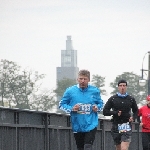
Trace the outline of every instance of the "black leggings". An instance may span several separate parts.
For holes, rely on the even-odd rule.
[[[97,128],[94,128],[94,129],[88,132],[82,132],[74,133],[75,141],[76,139],[76,143],[78,150],[80,148],[84,148],[84,145],[87,144],[91,144],[92,145],[95,139],[95,135],[97,130]]]

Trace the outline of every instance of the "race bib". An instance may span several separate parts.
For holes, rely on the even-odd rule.
[[[83,114],[90,114],[91,110],[92,112],[91,104],[80,104],[80,107],[78,113]]]
[[[128,123],[118,124],[118,127],[119,133],[124,132],[130,131],[131,129],[130,124],[129,126],[129,121]]]

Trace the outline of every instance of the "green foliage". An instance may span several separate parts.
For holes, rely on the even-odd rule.
[[[56,89],[52,91],[48,90],[46,92],[46,90],[41,93],[38,93],[41,89],[40,85],[42,84],[41,80],[46,76],[42,74],[38,74],[38,72],[24,70],[22,71],[20,66],[19,66],[14,62],[6,60],[1,60],[0,63],[0,103],[3,107],[4,105],[4,101],[7,100],[9,105],[9,107],[11,107],[11,103],[16,104],[16,107],[23,109],[33,109],[45,111],[49,111],[54,107],[52,106],[58,105],[58,101],[57,101],[63,94],[66,89],[67,88],[75,84],[77,84],[76,80],[65,78],[57,83],[57,87]],[[135,74],[132,72],[125,72],[122,74],[117,76],[113,83],[112,81],[109,86],[113,88],[112,95],[119,91],[118,90],[118,85],[117,87],[118,80],[123,79],[127,80],[128,84],[127,88],[127,92],[131,95],[135,97],[137,103],[141,102],[146,96],[148,92],[148,83],[143,87],[140,86],[139,83],[140,76]],[[101,95],[106,95],[106,90],[104,89],[105,83],[105,77],[101,77],[100,75],[93,75],[92,77],[91,84],[97,87],[101,90]],[[57,100],[56,101],[55,96],[57,96]]]
[[[40,86],[38,83],[46,76],[42,74],[38,74],[37,70],[36,72],[24,70],[22,71],[20,66],[19,66],[15,63],[11,61],[5,60],[1,60],[0,63],[0,89],[1,105],[4,106],[4,101],[7,100],[10,108],[12,103],[17,105],[15,106],[21,109],[27,109],[34,108],[34,107],[38,108],[39,104],[41,104],[40,107],[42,107],[42,110],[47,110],[51,108],[56,102],[54,101],[54,97],[48,93],[38,94],[37,95],[38,90],[39,92]]]
[[[30,109],[29,105],[28,105],[24,103],[19,104],[19,102],[16,106],[16,108],[25,109]]]
[[[67,78],[63,78],[62,80],[58,81],[57,86],[58,87],[54,90],[54,94],[55,92],[58,97],[62,97],[64,92],[65,92],[66,88],[67,88],[75,84],[76,84],[76,80],[74,80]]]
[[[132,72],[125,72],[122,74],[117,76],[115,80],[113,80],[115,81],[110,83],[110,88],[111,86],[114,90],[111,93],[112,95],[117,93],[118,91],[118,82],[120,79],[124,79],[127,81],[128,87],[127,85],[127,90],[128,94],[134,96],[137,102],[138,103],[144,99],[145,99],[145,98],[147,94],[147,89],[145,85],[145,87],[141,87],[139,84],[139,80],[142,78],[140,76],[135,74]]]
[[[11,81],[13,81],[16,77],[17,76],[20,69],[20,66],[19,66],[15,63],[11,61],[5,60],[1,60],[0,63],[0,95],[2,103],[2,106],[4,106],[4,100],[7,99],[9,100],[9,105],[11,100],[12,102],[13,95],[11,91],[10,85],[11,87]]]
[[[38,110],[43,111],[51,111],[51,110],[57,103],[56,99],[53,97],[55,96],[54,93],[48,90],[45,90],[43,91],[39,94],[34,94],[32,98],[33,100],[31,103],[31,108],[38,111]]]
[[[106,92],[106,90],[102,88],[105,86],[105,77],[101,77],[100,75],[93,75],[92,77],[91,84],[99,88],[101,92],[101,95],[107,95]]]

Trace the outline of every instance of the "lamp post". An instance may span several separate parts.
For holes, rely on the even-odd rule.
[[[150,95],[150,52],[147,53],[149,53],[148,60],[148,95]]]
[[[147,52],[146,52],[143,58],[142,65],[142,70],[141,68],[142,73],[141,80],[139,80],[139,85],[144,86],[145,86],[146,82],[146,80],[144,78],[144,71],[148,71],[148,91],[148,95],[150,95],[150,51],[149,51]],[[143,65],[146,54],[149,54],[148,59],[148,70],[147,69],[143,69]]]

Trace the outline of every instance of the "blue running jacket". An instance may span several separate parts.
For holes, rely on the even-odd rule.
[[[97,105],[98,109],[98,112],[100,112],[103,107],[103,100],[102,100],[100,95],[100,91],[97,87],[89,85],[88,86],[87,88],[83,89],[80,88],[78,84],[71,87],[67,88],[59,104],[59,108],[67,113],[70,113],[71,118],[72,128],[73,132],[88,132],[98,126],[98,113],[93,111],[92,108],[93,105]],[[75,105],[78,104],[80,105],[79,111],[72,111],[74,105]]]

